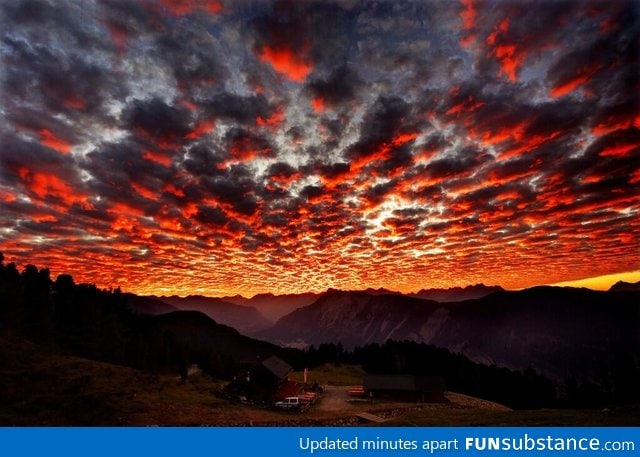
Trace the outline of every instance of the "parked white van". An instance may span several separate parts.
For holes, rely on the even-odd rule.
[[[282,409],[296,409],[300,407],[300,401],[299,397],[287,397],[283,400],[275,403],[275,407]]]

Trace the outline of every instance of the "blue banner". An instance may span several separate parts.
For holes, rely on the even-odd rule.
[[[599,454],[640,455],[640,427],[623,428],[579,427],[562,428],[558,427],[527,428],[493,427],[418,427],[414,428],[372,427],[229,428],[225,427],[201,428],[0,428],[1,455],[21,457],[42,456],[88,457],[143,456],[163,457],[202,456],[259,456],[276,455],[289,457],[304,456],[416,456],[435,455],[452,456],[497,455],[590,455]]]

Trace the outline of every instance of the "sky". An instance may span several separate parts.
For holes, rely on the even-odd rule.
[[[146,294],[221,295],[385,288],[402,291],[485,283],[513,289],[627,273],[636,278],[640,268],[640,99],[639,69],[640,1],[243,1],[212,0],[68,1],[18,0],[0,2],[0,249],[7,261],[50,268],[52,276],[69,272],[77,281]]]

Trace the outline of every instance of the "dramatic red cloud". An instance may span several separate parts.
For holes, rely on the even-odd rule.
[[[472,112],[481,107],[485,105],[485,103],[480,101],[475,101],[472,95],[470,95],[467,100],[453,106],[448,110],[447,110],[445,114],[450,115],[457,114],[462,111],[467,112]]]
[[[320,97],[316,97],[311,100],[311,104],[313,108],[316,113],[322,113],[326,108],[324,99]]]
[[[298,54],[294,53],[293,49],[285,45],[273,46],[265,44],[259,52],[258,57],[264,62],[269,64],[278,72],[294,82],[302,83],[313,69],[313,64],[309,60],[305,53]]]
[[[41,199],[48,197],[53,197],[68,204],[78,201],[84,200],[84,195],[74,190],[72,186],[53,173],[29,170],[28,168],[22,167],[17,170],[20,178],[27,188],[34,194]]]
[[[255,138],[248,136],[243,136],[233,140],[229,151],[234,160],[242,162],[248,161],[261,156],[268,156],[273,151],[270,147],[256,142]]]
[[[475,8],[475,4],[474,0],[461,0],[461,2],[464,7],[460,12],[460,16],[463,26],[463,30],[467,33],[464,35],[462,35],[460,42],[461,46],[466,47],[470,46],[475,41],[476,37],[470,32],[474,29],[477,15],[477,12]]]
[[[132,182],[131,185],[135,192],[147,199],[152,200],[156,200],[158,196],[155,192],[141,185],[134,182]]]
[[[185,196],[184,192],[180,189],[176,188],[174,184],[170,183],[166,185],[165,185],[163,189],[163,190],[168,192],[172,194],[177,197],[185,197]]]
[[[384,287],[401,291],[488,283],[517,288],[640,269],[640,199],[638,86],[632,2],[539,2],[462,0],[388,9],[375,3],[271,1],[223,2],[190,0],[97,3],[94,15],[77,16],[73,2],[55,2],[55,10],[69,15],[62,21],[29,16],[9,4],[0,6],[12,26],[3,43],[1,82],[7,89],[0,154],[0,245],[7,260],[50,267],[52,276],[70,272],[77,280],[139,293],[220,295],[299,292]]]
[[[223,10],[223,6],[220,0],[161,0],[162,6],[168,10],[172,14],[176,16],[183,16],[192,12],[199,10],[205,11],[212,14],[218,14]]]
[[[636,144],[621,144],[613,146],[607,147],[601,150],[598,154],[602,157],[623,157],[633,150],[640,148],[640,145]]]
[[[41,129],[39,132],[41,139],[42,144],[51,148],[63,154],[67,154],[70,152],[72,145],[66,141],[63,140],[54,135],[50,130],[46,129]]]
[[[491,122],[487,124],[483,123],[474,123],[472,117],[464,124],[471,124],[468,128],[470,133],[476,138],[485,146],[499,145],[499,144],[510,140],[516,143],[521,141],[530,122],[528,119],[521,120],[513,119],[498,119],[504,122]]]
[[[592,132],[596,135],[601,135],[612,132],[618,130],[622,130],[627,129],[633,126],[640,128],[640,114],[634,119],[627,119],[618,117],[614,115],[615,116],[611,116],[605,121],[600,122],[592,128]]]
[[[531,151],[535,151],[535,149],[546,143],[551,141],[557,138],[566,132],[560,131],[556,131],[546,135],[531,135],[527,137],[525,141],[520,142],[512,147],[504,149],[499,156],[501,160],[504,160],[519,156],[524,153]]]
[[[11,203],[15,202],[17,198],[15,194],[6,190],[2,188],[0,188],[0,201],[7,203]]]
[[[256,122],[258,126],[266,127],[270,129],[276,129],[282,125],[285,120],[285,115],[284,110],[282,105],[279,105],[269,116],[264,119],[260,116],[256,117]]]
[[[159,153],[157,153],[147,150],[143,151],[143,158],[150,161],[157,163],[166,167],[170,167],[172,163],[171,158]]]
[[[302,175],[297,172],[292,174],[284,173],[279,173],[269,176],[270,180],[282,187],[288,187],[292,183],[300,179]]]
[[[184,138],[194,140],[205,134],[210,132],[214,129],[215,125],[214,121],[205,120],[196,124],[192,131],[185,135]]]
[[[507,42],[505,38],[509,30],[510,22],[510,18],[505,18],[495,26],[493,32],[487,37],[486,42],[491,48],[488,55],[495,57],[499,61],[501,69],[499,73],[506,76],[513,82],[517,81],[517,77],[516,72],[519,64],[519,60],[524,56],[518,56],[516,45]]]
[[[418,137],[419,133],[417,132],[409,132],[405,133],[401,132],[390,141],[392,145],[397,147],[413,141]]]
[[[560,97],[568,94],[574,91],[574,90],[588,82],[598,71],[602,69],[602,65],[595,61],[594,63],[577,69],[574,75],[570,79],[560,82],[550,89],[550,97]]]

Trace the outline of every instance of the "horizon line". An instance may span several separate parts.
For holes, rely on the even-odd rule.
[[[383,287],[369,287],[362,289],[338,289],[330,287],[321,291],[312,291],[288,293],[261,292],[248,296],[238,293],[231,295],[209,295],[198,293],[185,295],[175,294],[168,295],[160,294],[151,294],[159,298],[173,296],[183,298],[191,296],[200,296],[208,298],[227,298],[238,297],[243,299],[250,300],[260,295],[272,295],[276,297],[286,295],[292,295],[315,294],[320,295],[332,290],[347,292],[366,292],[370,290],[377,291],[383,290],[393,294],[398,294],[407,296],[418,293],[423,290],[439,290],[464,289],[468,287],[483,286],[488,288],[493,287],[500,287],[506,291],[517,291],[529,289],[537,287],[561,287],[584,288],[596,291],[607,291],[615,284],[621,281],[623,282],[632,283],[640,282],[640,270],[623,272],[553,283],[540,284],[522,288],[506,288],[498,284],[486,284],[482,283],[470,284],[466,284],[462,286],[423,288],[414,291],[404,292]]]

